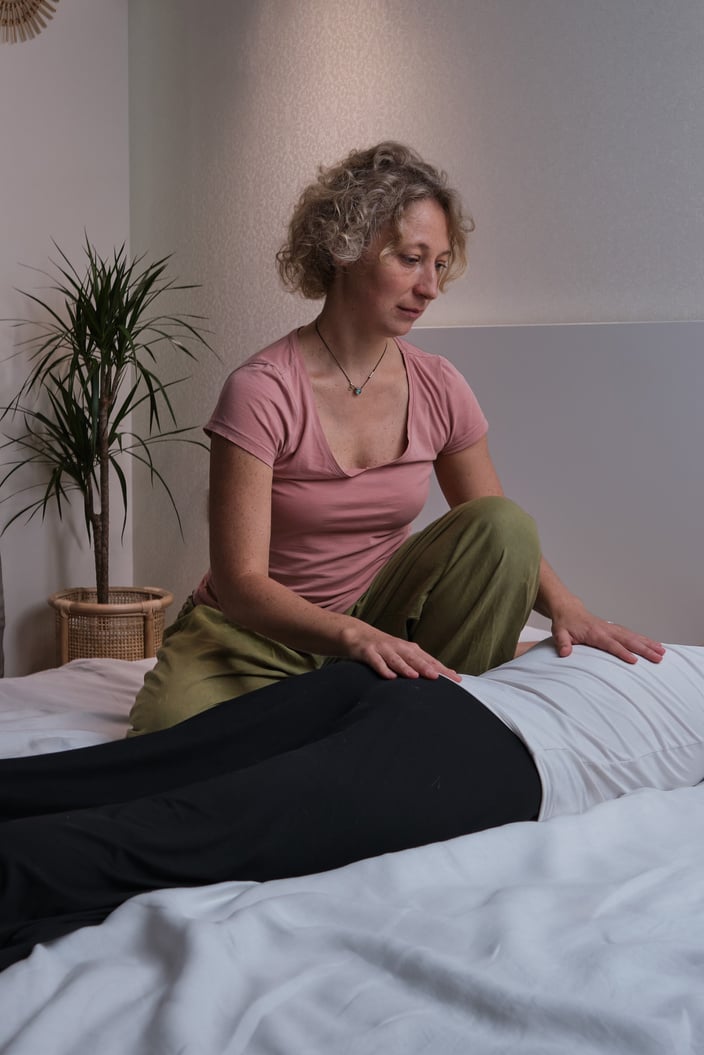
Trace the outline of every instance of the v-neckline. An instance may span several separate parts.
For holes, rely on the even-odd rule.
[[[345,477],[353,478],[365,472],[396,464],[404,459],[409,449],[411,429],[410,425],[414,399],[410,372],[405,350],[396,338],[391,338],[399,351],[406,375],[408,395],[405,430],[405,442],[403,450],[398,457],[375,465],[358,468],[347,469],[342,466],[334,455],[321,421],[312,382],[304,361],[299,338],[299,329],[291,332],[291,343],[296,360],[297,368],[303,377],[308,398],[314,418],[315,427],[323,447],[333,466]]]

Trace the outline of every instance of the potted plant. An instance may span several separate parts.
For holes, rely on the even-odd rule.
[[[15,449],[15,458],[5,462],[0,491],[29,467],[43,467],[42,482],[29,486],[42,492],[12,516],[3,530],[20,517],[44,516],[50,504],[55,504],[60,520],[73,492],[81,495],[85,527],[95,560],[95,588],[78,588],[53,594],[49,601],[56,613],[59,662],[88,655],[134,659],[155,654],[163,632],[164,610],[173,599],[169,592],[155,587],[111,587],[109,580],[111,513],[111,480],[116,482],[122,498],[122,533],[127,523],[128,488],[123,459],[130,457],[147,468],[152,483],[163,486],[181,528],[181,522],[171,490],[153,458],[152,447],[157,442],[176,441],[206,445],[190,435],[194,427],[178,428],[168,389],[187,378],[161,380],[158,371],[165,355],[196,359],[196,352],[208,348],[200,317],[162,310],[162,305],[194,286],[178,285],[167,275],[168,256],[147,265],[142,256],[129,260],[124,245],[106,257],[101,256],[85,236],[83,270],[73,265],[58,244],[59,262],[53,262],[51,297],[43,298],[34,292],[18,291],[40,309],[40,318],[14,320],[19,327],[31,327],[32,335],[21,341],[18,354],[28,351],[30,368],[19,390],[0,413],[13,427],[1,447]]]

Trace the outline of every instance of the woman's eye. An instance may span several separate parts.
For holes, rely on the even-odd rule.
[[[436,270],[441,271],[447,270],[449,265],[448,261],[438,261],[436,264]]]
[[[410,266],[414,266],[419,262],[420,258],[416,256],[401,255],[403,262]]]

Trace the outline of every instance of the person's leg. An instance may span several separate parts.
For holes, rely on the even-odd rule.
[[[460,505],[409,539],[378,574],[369,588],[350,613],[391,634],[417,642],[423,649],[460,673],[478,674],[513,658],[518,638],[533,608],[537,594],[541,554],[535,523],[518,505],[503,497],[486,497]]]
[[[314,670],[320,665],[316,658],[229,622],[222,613],[208,606],[187,603],[174,624],[167,629],[153,669],[149,671],[130,711],[130,737],[167,728],[223,702],[292,676]]]
[[[51,754],[0,760],[0,821],[118,802],[141,797],[197,782],[253,764],[284,751],[289,751],[329,734],[339,721],[380,678],[364,664],[346,662],[307,674],[286,679],[197,715],[173,727],[145,736]]]
[[[329,870],[359,859],[453,837],[508,822],[536,818],[542,794],[538,774],[524,745],[505,725],[468,694],[448,680],[400,680],[378,681],[327,737],[235,772],[135,802],[3,824],[0,842],[0,872],[4,883],[0,906],[0,965],[21,957],[33,943],[99,920],[133,894],[156,888],[237,880],[264,880]]]

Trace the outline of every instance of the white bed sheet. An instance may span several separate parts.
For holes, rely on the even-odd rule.
[[[237,883],[145,894],[126,903],[99,927],[87,928],[35,950],[31,957],[0,974],[0,1052],[9,1055],[344,1055],[551,1055],[682,1055],[704,1051],[704,788],[642,792],[596,807],[584,815],[516,825],[363,862],[321,875],[261,884]],[[80,661],[56,672],[0,682],[0,737],[13,754],[77,746],[121,735],[135,686],[148,664],[124,665],[117,661]],[[83,705],[77,721],[74,697],[79,694]]]
[[[131,704],[147,670],[156,662],[150,659],[133,662],[105,659],[79,659],[60,667],[39,672],[30,676],[0,679],[0,757],[26,756],[86,746],[124,737],[127,727],[127,721]]]

